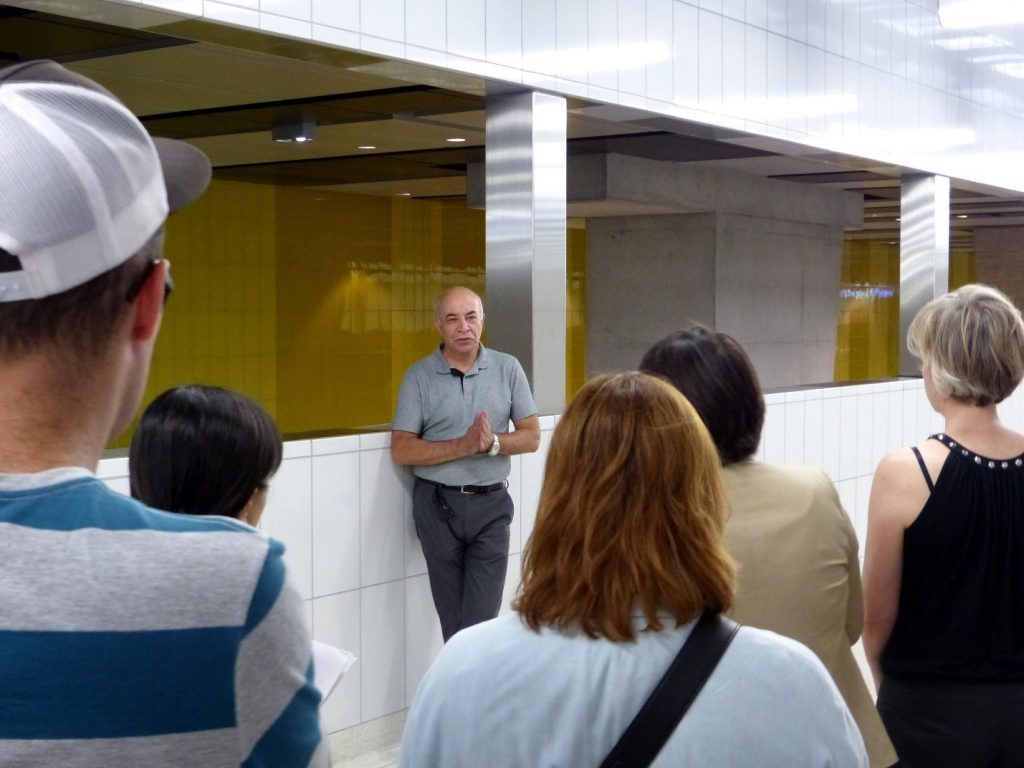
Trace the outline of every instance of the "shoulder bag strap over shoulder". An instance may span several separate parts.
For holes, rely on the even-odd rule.
[[[709,677],[738,630],[739,625],[724,617],[705,613],[699,619],[666,673],[599,768],[640,768],[650,765],[658,754]]]

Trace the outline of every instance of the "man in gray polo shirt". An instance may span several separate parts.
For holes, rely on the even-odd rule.
[[[415,477],[413,512],[418,537],[425,555],[432,594],[445,642],[460,629],[497,616],[506,573],[513,505],[506,488],[512,455],[536,451],[541,440],[537,410],[523,369],[515,357],[485,348],[480,342],[485,317],[480,297],[466,287],[454,287],[443,292],[437,299],[435,321],[443,342],[434,353],[411,366],[402,380],[393,424],[391,455],[396,464],[413,466]],[[516,431],[507,431],[511,420]]]

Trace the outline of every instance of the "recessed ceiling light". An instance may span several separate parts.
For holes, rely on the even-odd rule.
[[[466,138],[456,137],[446,138],[446,142],[451,143],[462,143],[466,141]]]
[[[373,150],[377,148],[376,146],[372,145],[361,145],[357,147],[357,149],[362,150]]]

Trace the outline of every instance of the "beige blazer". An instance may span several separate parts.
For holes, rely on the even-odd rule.
[[[725,467],[725,478],[732,512],[726,524],[726,547],[738,564],[736,596],[731,616],[742,624],[771,630],[799,641],[816,653],[832,676],[860,728],[873,767],[890,766],[898,760],[850,647],[860,638],[863,615],[857,536],[829,477],[818,469],[796,466],[776,466],[747,461]]]

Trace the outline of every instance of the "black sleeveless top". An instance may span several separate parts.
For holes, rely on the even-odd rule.
[[[880,660],[884,674],[896,679],[929,682],[998,682],[1024,679],[1024,455],[1009,460],[994,460],[975,454],[943,434],[930,436],[950,449],[931,494],[917,519],[905,531],[902,576],[897,622]]]

